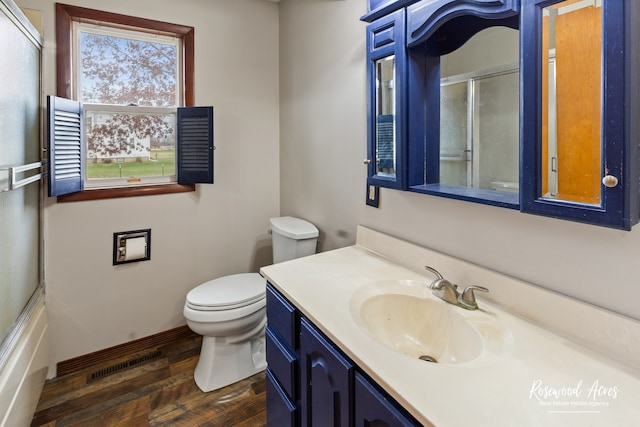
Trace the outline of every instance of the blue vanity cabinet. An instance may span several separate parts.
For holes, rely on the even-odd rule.
[[[354,369],[354,365],[305,318],[301,318],[301,346],[300,350],[301,362],[301,403],[302,425],[317,427],[331,426],[340,427],[347,427],[351,425],[352,413],[352,389]]]
[[[267,358],[266,385],[267,427],[305,426],[310,427],[420,426],[417,422],[381,388],[362,373],[359,369],[343,352],[293,305],[269,283],[267,283],[267,317],[266,344]]]

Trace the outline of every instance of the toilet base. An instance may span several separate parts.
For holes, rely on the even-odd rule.
[[[253,338],[239,342],[230,343],[223,337],[203,337],[200,357],[194,372],[194,379],[198,387],[204,392],[213,391],[234,383],[266,369],[266,360],[264,326],[262,332]]]

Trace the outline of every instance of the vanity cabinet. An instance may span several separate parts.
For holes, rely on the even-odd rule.
[[[361,19],[367,23],[368,129],[368,184],[521,210],[528,213],[628,230],[640,220],[640,88],[638,76],[640,71],[640,2],[613,0],[504,0],[482,1],[460,0],[369,0],[369,11]],[[395,175],[390,178],[378,165],[391,162],[385,149],[383,102],[387,99],[380,76],[380,58],[394,57],[394,87]],[[515,58],[493,59],[514,49]],[[507,38],[490,34],[506,34],[510,28],[515,36]]]
[[[267,287],[267,312],[268,324],[266,332],[267,370],[267,425],[272,427],[293,426],[340,426],[344,427],[357,426],[421,426],[382,389],[365,375],[347,356],[268,282]]]

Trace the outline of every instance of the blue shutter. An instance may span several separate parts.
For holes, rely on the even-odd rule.
[[[213,107],[180,107],[177,113],[177,168],[178,182],[182,184],[213,183],[213,156],[214,152],[213,139]]]
[[[79,102],[52,96],[47,96],[47,127],[48,149],[48,179],[49,187],[48,192],[49,196],[54,196],[66,194],[83,190],[85,169],[84,156],[83,129],[82,106]]]

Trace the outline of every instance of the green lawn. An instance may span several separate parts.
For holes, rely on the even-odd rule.
[[[114,160],[110,163],[92,163],[90,160],[87,165],[87,176],[89,179],[94,178],[133,178],[147,176],[163,176],[175,174],[175,150],[151,150],[151,161],[147,160],[140,162],[130,162],[118,163]]]

